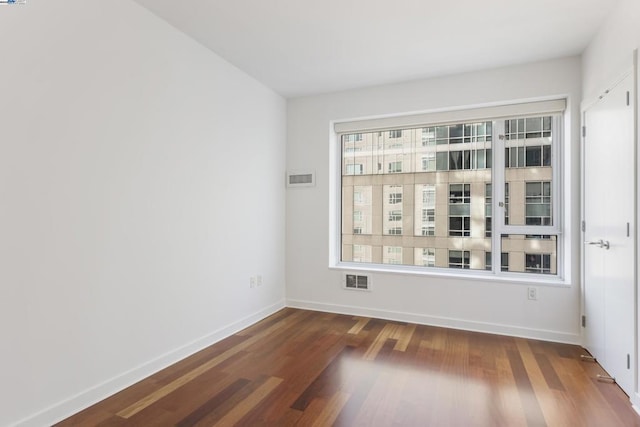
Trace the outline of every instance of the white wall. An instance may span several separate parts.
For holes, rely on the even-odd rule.
[[[583,89],[586,103],[592,101],[600,94],[611,87],[623,74],[631,69],[633,65],[633,50],[640,48],[640,0],[620,0],[617,5],[583,54]],[[640,337],[637,337],[636,342],[638,348],[635,359],[638,364],[636,370],[638,374],[636,385],[636,391],[640,382]],[[640,413],[640,393],[630,397],[636,408]],[[636,332],[640,323],[640,311],[637,319]],[[640,306],[640,293],[638,295],[637,307]],[[638,116],[636,120],[640,121],[640,112],[636,111]],[[640,106],[640,96],[636,104]]]
[[[150,373],[273,312],[284,305],[284,250],[286,106],[285,100],[129,0],[33,1],[24,6],[0,7],[0,263],[0,427],[20,422],[26,425],[48,425]],[[249,290],[249,275],[263,274],[264,286]]]
[[[585,51],[582,57],[583,69],[583,92],[585,101],[591,101],[598,95],[621,77],[623,73],[632,68],[633,50],[640,47],[640,0],[618,0],[619,2]]]
[[[579,156],[578,141],[581,69],[579,57],[564,59],[459,75],[290,100],[288,104],[288,128],[287,167],[291,169],[317,169],[317,187],[287,190],[287,303],[292,306],[376,316],[470,329],[569,342],[580,342],[579,256],[579,173]],[[556,95],[569,95],[569,126],[566,132],[567,156],[564,163],[572,194],[565,204],[570,211],[565,235],[573,245],[570,274],[574,281],[568,286],[540,286],[538,292],[538,301],[527,301],[527,284],[523,284],[394,274],[372,273],[373,292],[354,292],[341,289],[342,271],[329,269],[329,231],[330,210],[329,171],[330,121],[509,101]]]

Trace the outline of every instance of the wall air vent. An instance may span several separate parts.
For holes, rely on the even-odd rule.
[[[315,186],[315,171],[310,171],[288,171],[286,175],[286,183],[287,187],[310,187]]]
[[[362,290],[370,290],[370,280],[369,276],[364,275],[352,274],[348,273],[344,275],[344,280],[343,284],[345,289]]]

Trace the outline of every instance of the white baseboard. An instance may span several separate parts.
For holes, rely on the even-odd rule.
[[[640,395],[639,393],[635,393],[633,397],[631,399],[632,407],[640,416]]]
[[[287,307],[342,314],[377,318],[398,321],[470,331],[526,338],[570,344],[581,345],[581,335],[546,330],[518,327],[506,325],[427,315],[367,308],[354,306],[348,306],[287,299]]]
[[[221,328],[203,337],[174,350],[168,352],[141,365],[58,403],[17,422],[12,426],[21,427],[38,427],[54,424],[112,395],[173,364],[252,325],[286,307],[284,301],[280,301],[255,313]]]

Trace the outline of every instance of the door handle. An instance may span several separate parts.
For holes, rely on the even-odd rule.
[[[594,245],[600,247],[598,248],[603,248],[607,250],[610,249],[610,242],[601,239],[597,241],[591,241],[583,242],[587,245]]]

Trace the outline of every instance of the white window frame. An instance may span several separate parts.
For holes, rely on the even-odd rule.
[[[481,280],[489,279],[517,283],[533,283],[555,285],[571,285],[570,265],[573,249],[571,245],[571,230],[565,224],[571,216],[570,196],[572,191],[566,184],[570,176],[571,166],[568,162],[571,143],[571,111],[566,109],[568,98],[548,98],[455,110],[439,110],[405,116],[395,115],[362,119],[331,121],[332,131],[330,140],[331,164],[332,197],[330,204],[331,243],[329,254],[329,268],[350,269],[431,276],[458,277]],[[493,271],[477,270],[464,270],[444,268],[413,268],[407,265],[397,265],[390,269],[388,265],[341,262],[341,201],[342,157],[340,137],[348,129],[356,129],[360,132],[382,132],[390,130],[429,127],[452,122],[477,121],[493,121],[492,162],[492,186],[492,251],[500,256],[492,257]],[[553,226],[505,225],[501,202],[504,198],[505,166],[505,143],[498,135],[504,135],[504,119],[550,114],[555,117],[552,130],[554,137],[552,152],[552,204]],[[557,235],[557,262],[555,275],[514,273],[501,270],[501,234],[520,235]]]

